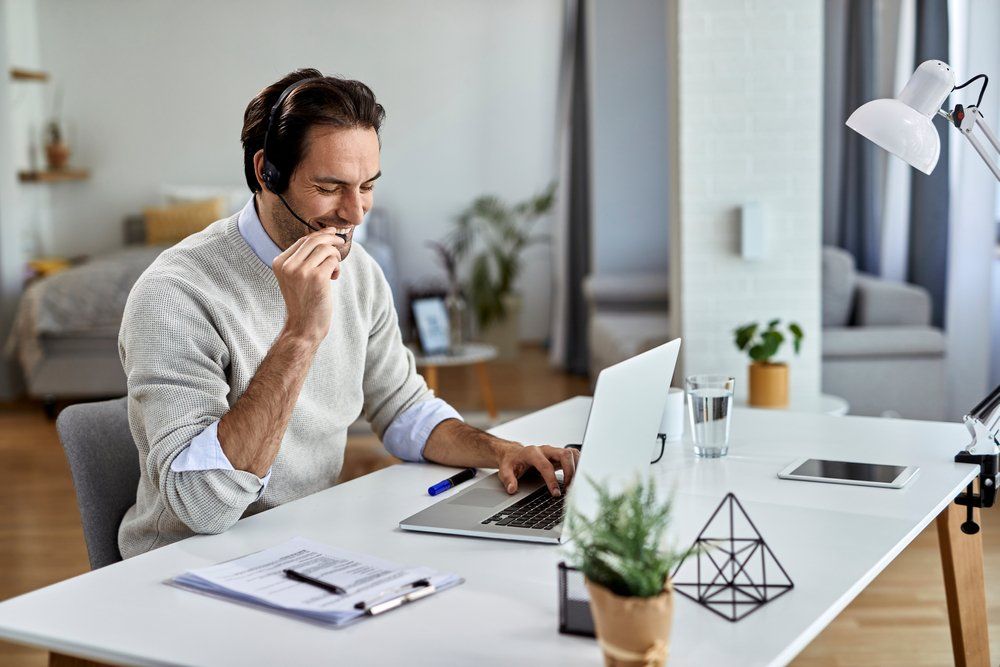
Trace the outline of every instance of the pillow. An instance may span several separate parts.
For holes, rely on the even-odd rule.
[[[226,201],[221,197],[202,201],[180,204],[156,208],[148,208],[144,210],[147,244],[151,245],[176,243],[190,235],[202,230],[213,222],[224,217]]]
[[[160,191],[165,205],[192,203],[221,197],[226,199],[223,216],[228,216],[239,212],[246,204],[251,194],[246,186],[218,186],[165,184],[160,186]]]

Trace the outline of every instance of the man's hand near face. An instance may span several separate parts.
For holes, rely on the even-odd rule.
[[[318,344],[329,332],[332,314],[332,308],[330,296],[331,282],[339,277],[341,258],[340,248],[345,245],[345,240],[329,229],[312,233],[300,238],[280,254],[272,264],[286,307],[286,317],[285,330],[290,334]]]

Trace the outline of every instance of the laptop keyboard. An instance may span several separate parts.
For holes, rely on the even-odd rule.
[[[563,494],[557,497],[551,495],[547,487],[543,486],[527,496],[483,521],[482,524],[544,530],[550,530],[561,522],[563,514],[563,503],[565,496],[564,486],[560,483],[560,489]]]

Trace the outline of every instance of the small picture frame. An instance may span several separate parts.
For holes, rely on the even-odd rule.
[[[411,307],[422,353],[426,355],[447,354],[451,347],[448,313],[444,298],[436,296],[413,299]]]

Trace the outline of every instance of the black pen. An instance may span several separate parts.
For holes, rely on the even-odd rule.
[[[347,591],[340,587],[330,583],[319,580],[291,569],[286,569],[282,571],[288,578],[299,582],[309,584],[338,595],[346,595]]]

